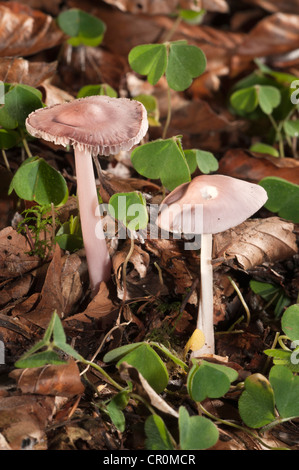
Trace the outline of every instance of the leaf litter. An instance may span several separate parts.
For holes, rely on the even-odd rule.
[[[144,447],[144,432],[137,432],[147,413],[132,398],[127,404],[125,415],[130,424],[122,433],[94,407],[89,397],[95,390],[102,400],[113,397],[115,390],[102,374],[89,368],[83,377],[75,361],[29,369],[14,369],[14,361],[41,339],[54,311],[60,316],[69,343],[87,359],[95,358],[99,365],[112,369],[103,363],[103,354],[119,346],[149,339],[157,340],[181,352],[193,332],[199,293],[200,252],[183,250],[183,242],[173,239],[136,239],[124,276],[123,269],[130,244],[127,240],[109,241],[113,265],[113,280],[102,284],[98,293],[92,298],[88,288],[88,276],[84,250],[73,253],[64,252],[57,244],[46,261],[29,254],[30,245],[26,236],[17,232],[11,222],[20,202],[4,197],[1,201],[0,262],[0,337],[6,345],[6,364],[1,365],[0,410],[0,449],[135,449]],[[173,39],[183,39],[202,48],[207,58],[207,70],[185,93],[171,92],[173,114],[168,132],[170,136],[182,134],[186,148],[203,148],[217,154],[220,173],[255,182],[266,176],[279,176],[298,185],[298,160],[293,158],[280,159],[247,151],[246,121],[229,113],[225,96],[236,79],[251,72],[254,60],[258,57],[270,65],[277,64],[285,71],[299,76],[298,62],[287,55],[298,48],[298,2],[243,1],[240,9],[232,2],[223,0],[207,1],[200,2],[208,14],[202,25],[179,24]],[[76,7],[93,13],[107,24],[107,32],[101,47],[73,49],[70,62],[64,36],[54,20],[59,11],[59,2],[30,2],[0,2],[0,80],[39,87],[48,105],[74,98],[81,86],[100,81],[108,83],[124,94],[137,95],[140,90],[156,96],[160,106],[160,121],[164,122],[166,117],[165,84],[163,77],[154,88],[133,74],[127,64],[127,54],[135,45],[160,41],[172,28],[174,21],[169,15],[177,2],[165,1],[161,11],[161,2],[107,1],[96,5],[78,0],[65,2],[68,8]],[[298,225],[261,210],[260,217],[214,237],[214,321],[219,360],[234,364],[241,377],[264,370],[266,359],[262,352],[271,345],[277,326],[261,299],[250,290],[249,278],[278,283],[296,302],[299,287]],[[100,185],[99,190],[104,202],[115,192],[138,190],[146,194],[148,202],[160,202],[163,189],[158,181],[153,182],[136,176],[128,155],[119,155],[104,164],[105,186]],[[119,373],[124,381],[130,378],[135,392],[157,409],[176,418],[179,405],[185,403],[178,390],[183,388],[183,378],[174,367],[168,386],[174,390],[171,396],[157,394],[133,366],[123,363]],[[32,146],[66,176],[70,193],[74,193],[76,186],[72,157],[66,150],[41,142],[32,142]],[[212,450],[262,450],[260,443],[243,432],[222,427],[220,438]],[[268,434],[265,440],[269,445],[278,446],[291,442],[290,447],[298,450],[298,430],[293,423]],[[222,419],[232,415],[239,421],[232,397],[230,401],[206,399],[205,408]],[[225,329],[244,314],[244,306],[229,278],[235,282],[251,310],[252,319],[248,326],[240,321],[240,333]],[[18,149],[9,151],[12,170],[16,170],[20,164],[22,152]],[[60,209],[66,221],[70,213],[78,213],[73,199]],[[151,129],[150,139],[160,138],[162,129],[158,126]],[[118,164],[122,161],[124,174],[112,173]],[[192,2],[181,2],[184,9]]]

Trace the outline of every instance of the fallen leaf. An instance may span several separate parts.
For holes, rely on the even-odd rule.
[[[256,5],[270,12],[275,12],[290,13],[297,14],[299,9],[299,1],[297,0],[288,0],[290,1],[286,2],[283,0],[243,0],[247,3],[251,5]]]
[[[31,62],[26,60],[21,57],[0,57],[0,78],[3,82],[12,83],[20,83],[35,87],[39,86],[42,82],[48,78],[53,76],[56,70],[57,62],[46,63],[44,62]]]
[[[26,5],[13,1],[11,2],[0,2],[0,56],[4,57],[13,56],[29,56],[45,49],[49,49],[62,43],[65,39],[64,34],[57,25],[55,19],[47,15],[40,11],[32,9]]]
[[[75,98],[73,96],[64,90],[53,85],[50,80],[44,80],[38,87],[38,89],[42,92],[43,100],[43,104],[44,102],[47,106],[51,106],[58,103],[63,103],[67,101],[71,101]]]
[[[205,340],[203,332],[200,329],[196,328],[193,333],[192,335],[187,342],[184,349],[184,357],[186,357],[187,353],[190,351],[196,351],[200,350],[205,343]]]
[[[134,243],[134,248],[132,253],[129,259],[129,263],[133,264],[134,268],[137,272],[141,279],[146,276],[149,265],[150,258],[148,253],[144,250],[136,243]],[[117,251],[112,260],[115,276],[119,289],[123,290],[121,281],[122,277],[122,267],[127,257],[131,244],[130,239],[123,244],[122,249]]]
[[[178,294],[185,294],[192,287],[194,280],[199,272],[199,258],[196,258],[196,253],[193,251],[183,251],[183,246],[175,240],[159,239],[151,239],[149,238],[145,240],[145,244],[149,252],[156,257],[158,266],[162,271],[163,278],[165,278],[165,284],[168,285],[169,276],[175,284],[174,290]],[[188,300],[191,303],[197,304],[197,293]],[[184,252],[184,256],[182,256],[182,252]]]
[[[195,10],[204,9],[208,11],[215,11],[224,13],[229,10],[228,3],[224,0],[200,0],[195,3],[194,0],[162,0],[151,0],[150,2],[147,0],[105,0],[105,2],[118,8],[123,11],[126,11],[132,13],[140,13],[153,15],[156,14],[171,14],[176,11],[177,8],[181,8]]]
[[[13,281],[4,284],[4,285],[0,292],[1,292],[0,308],[11,301],[19,299],[25,296],[28,292],[32,284],[33,280],[33,276],[30,274],[25,274],[24,276],[13,280]]]
[[[99,320],[103,320],[105,323],[105,317],[108,317],[107,322],[111,322],[115,319],[117,315],[119,310],[119,306],[110,298],[110,292],[106,284],[107,283],[102,282],[98,292],[93,298],[85,310],[69,317],[64,320],[64,324],[68,325],[70,321],[71,322],[78,322],[89,323],[93,321]]]
[[[218,172],[221,174],[228,175],[236,178],[245,179],[255,183],[257,183],[263,178],[267,176],[276,176],[296,184],[299,184],[299,161],[292,158],[278,158],[267,155],[268,156],[255,153],[242,149],[231,149],[220,159]]]
[[[270,264],[287,259],[295,255],[298,251],[294,229],[294,224],[286,221],[277,217],[271,217],[264,219],[251,219],[234,228],[218,234],[214,235],[214,253],[216,258],[224,256],[227,260],[231,260],[246,270],[251,269],[264,263]]]
[[[40,258],[36,256],[32,256],[28,254],[31,249],[25,237],[9,226],[0,231],[0,279],[8,279],[23,275],[37,267],[40,263]]]
[[[80,88],[89,83],[107,83],[116,90],[120,89],[121,80],[127,65],[123,58],[117,54],[113,54],[103,48],[99,48],[84,46],[73,48],[66,43],[62,50],[58,66],[58,71],[60,78],[59,87],[66,88],[74,92],[78,92]]]
[[[50,2],[47,0],[26,0],[26,4],[32,8],[44,11],[54,16],[58,15],[60,11],[61,0],[53,0]]]
[[[25,319],[29,320],[42,328],[47,328],[53,313],[56,310],[59,316],[63,315],[65,306],[61,283],[61,272],[62,268],[61,253],[60,247],[57,243],[56,246],[53,257],[49,265],[43,287],[41,292],[40,301],[36,308],[25,315]]]
[[[56,365],[48,365],[40,367],[24,369],[15,369],[8,375],[17,382],[17,387],[21,390],[23,394],[33,394],[54,396],[71,397],[82,394],[84,391],[84,386],[81,381],[78,366],[74,360],[70,360],[66,364]]]
[[[6,397],[0,398],[0,425],[3,437],[12,450],[33,449],[41,445],[40,449],[46,449],[46,441],[45,428],[56,410],[55,401],[55,397],[50,397],[34,395],[14,395]]]
[[[239,73],[243,70],[248,68],[250,61],[258,57],[262,57],[273,56],[291,51],[299,47],[299,36],[298,32],[299,26],[299,15],[294,15],[278,12],[264,18],[255,25],[248,34],[244,36],[243,40],[236,49],[232,62],[231,75]]]

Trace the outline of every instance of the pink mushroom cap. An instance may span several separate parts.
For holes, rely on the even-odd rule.
[[[129,150],[143,138],[148,128],[148,123],[146,111],[143,105],[138,101],[125,98],[113,98],[105,96],[91,96],[36,110],[29,115],[26,121],[27,131],[32,135],[62,146],[70,145],[81,150],[86,150],[93,155],[103,155],[116,154],[122,150]]]
[[[189,233],[200,234],[213,234],[225,231],[242,223],[255,213],[264,205],[267,200],[267,192],[259,185],[223,175],[201,175],[196,177],[189,183],[184,183],[173,190],[164,200],[160,208],[159,215],[156,223],[163,229],[175,233],[183,233],[185,227],[188,227]]]

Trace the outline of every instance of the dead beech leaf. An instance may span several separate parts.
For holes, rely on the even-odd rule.
[[[292,15],[278,12],[264,18],[254,27],[253,27],[249,34],[245,36],[243,41],[236,50],[236,56],[251,58],[280,54],[293,50],[299,47],[299,15]]]
[[[200,0],[196,2],[193,0],[150,0],[105,0],[105,2],[118,8],[123,11],[126,11],[132,13],[145,13],[153,15],[156,14],[171,14],[176,11],[177,8],[196,10],[204,9],[208,11],[227,12],[229,9],[227,2],[224,0]]]
[[[140,44],[153,43],[157,42],[157,38],[162,38],[172,29],[175,19],[170,15],[129,15],[125,12],[119,10],[106,8],[100,4],[93,8],[93,13],[103,20],[107,26],[103,44],[112,52],[118,55],[127,57],[127,55],[132,48]],[[207,58],[207,71],[219,69],[219,65],[229,67],[231,57],[238,45],[244,40],[244,33],[233,33],[227,30],[223,30],[206,25],[192,25],[182,22],[177,29],[171,40],[185,39],[191,44],[201,47],[205,53]],[[73,0],[71,5],[80,5],[79,0]],[[118,26],[117,36],[115,33],[115,24],[119,25]],[[230,72],[228,67],[227,69],[227,74]]]
[[[47,63],[43,62],[31,62],[24,59],[20,57],[0,57],[0,78],[3,82],[12,83],[20,83],[36,87],[42,83],[46,79],[53,76],[56,70],[57,64],[56,62]]]
[[[263,178],[267,176],[277,176],[295,184],[299,184],[299,161],[293,158],[276,158],[269,155],[264,155],[241,149],[231,149],[225,153],[225,155],[219,160],[219,173],[237,178],[244,179],[257,183]]]
[[[171,415],[178,418],[178,413],[165,401],[163,399],[160,395],[156,393],[154,389],[150,386],[146,379],[142,376],[136,368],[128,364],[129,363],[122,362],[119,367],[120,374],[123,379],[132,381],[136,390],[137,394],[146,399],[153,406],[163,412]]]
[[[32,395],[14,395],[0,398],[0,426],[3,438],[9,447],[13,450],[19,450],[39,448],[40,449],[46,449],[46,442],[45,429],[48,424],[57,410],[58,402],[59,397],[55,397]]]
[[[79,370],[75,361],[70,359],[66,364],[56,365],[48,365],[40,367],[23,369],[15,369],[9,374],[17,383],[17,387],[25,394],[33,394],[68,397],[72,397],[84,393],[84,384],[81,382]]]
[[[62,43],[65,37],[64,34],[57,25],[55,19],[38,10],[34,10],[26,5],[16,2],[0,2],[0,57],[17,56],[29,56],[45,49],[49,49]]]
[[[270,12],[278,12],[298,14],[299,8],[299,0],[288,0],[288,2],[285,2],[285,0],[244,0],[245,2],[249,4],[258,6]]]
[[[294,224],[286,221],[277,217],[272,217],[264,219],[253,219],[246,221],[238,226],[225,232],[214,235],[214,253],[216,257],[224,256],[228,259],[236,260],[238,265],[247,270],[265,263],[273,263],[287,259],[295,255],[298,251],[296,243],[296,237],[293,232],[294,228]]]
[[[185,294],[187,290],[191,288],[198,272],[199,274],[199,259],[196,259],[196,254],[192,250],[184,252],[184,256],[182,256],[183,246],[175,240],[159,239],[146,239],[145,242],[147,249],[155,256],[156,256],[159,267],[162,271],[164,277],[170,276],[173,280],[175,284],[175,292],[178,294]],[[195,292],[189,300],[190,303],[197,304],[197,297]]]
[[[40,296],[40,301],[34,310],[24,315],[26,319],[34,323],[42,328],[46,328],[49,323],[55,309],[60,317],[64,313],[65,303],[64,298],[62,293],[61,276],[62,267],[61,250],[58,244],[56,245],[53,257],[48,267],[46,276]]]
[[[130,257],[129,262],[133,264],[134,268],[142,279],[145,277],[148,269],[150,258],[148,253],[140,246],[136,243],[134,243],[134,248],[133,252]],[[124,244],[121,250],[117,251],[112,260],[113,265],[113,269],[119,286],[120,286],[120,281],[122,276],[122,272],[121,268],[128,254],[131,242],[128,239]]]
[[[0,279],[7,279],[23,275],[27,272],[37,267],[40,263],[39,257],[29,255],[30,247],[25,237],[9,226],[0,231]]]
[[[58,15],[60,11],[61,0],[51,0],[51,3],[47,0],[26,0],[27,5],[34,9],[36,9],[44,11],[54,16]]]
[[[89,83],[107,83],[116,90],[120,89],[121,80],[123,80],[124,72],[127,67],[125,60],[117,53],[114,54],[102,48],[89,47],[73,48],[67,44],[62,47],[61,57],[59,61],[58,70],[60,78],[64,85],[59,84],[63,89],[66,85],[72,91],[77,92],[83,86]]]
[[[113,175],[108,171],[102,171],[104,177],[98,189],[103,200],[103,201],[108,203],[110,198],[114,193],[125,192],[139,191],[147,193],[154,194],[158,193],[162,189],[158,185],[150,181],[139,178],[122,178],[118,176]]]
[[[67,101],[71,101],[75,98],[64,90],[53,85],[50,81],[51,80],[46,80],[38,86],[38,87],[41,92],[43,97],[43,101],[47,106],[51,106],[58,103],[63,103]]]
[[[25,296],[28,292],[32,284],[33,278],[32,274],[25,274],[25,275],[10,282],[4,285],[2,289],[0,290],[1,294],[0,303],[0,308],[6,304],[11,301],[19,299]]]
[[[119,308],[117,304],[110,298],[110,292],[106,284],[103,281],[100,285],[99,291],[93,298],[85,310],[69,317],[64,320],[64,324],[69,324],[69,322],[82,322],[89,323],[93,321],[101,319],[103,322],[106,316],[108,317],[107,321],[113,321],[117,315]]]

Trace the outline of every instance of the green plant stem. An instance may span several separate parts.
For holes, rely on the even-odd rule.
[[[169,85],[167,88],[167,101],[168,107],[166,120],[163,131],[162,138],[165,139],[166,137],[169,126],[171,119],[171,91]]]
[[[246,324],[246,328],[249,324],[251,315],[250,316],[250,311],[246,303],[240,290],[237,285],[234,281],[229,275],[228,278],[231,283],[236,291],[239,298],[245,310],[247,319]]]
[[[268,114],[268,117],[276,133],[276,137],[278,138],[279,142],[279,153],[281,158],[283,158],[285,157],[284,150],[284,145],[281,131],[282,123],[284,122],[282,122],[278,125],[271,114]]]
[[[8,161],[6,153],[4,149],[1,149],[4,162],[5,162],[6,168],[7,168],[10,173],[11,171],[10,166]]]
[[[259,442],[265,447],[272,450],[272,449],[279,450],[290,450],[289,448],[285,447],[276,447],[270,446],[264,442],[261,438],[252,431],[251,430],[232,422],[227,420],[224,420],[215,416],[205,409],[201,403],[198,403],[199,409],[207,416],[211,419],[215,421],[231,427],[233,427],[242,431],[246,433],[255,439]],[[275,424],[279,424],[282,421],[279,421],[279,423],[275,420]]]
[[[291,351],[283,342],[283,340],[288,340],[289,338],[285,335],[280,335],[277,340],[282,349],[286,351]]]
[[[32,154],[28,145],[28,143],[25,137],[24,133],[20,128],[20,132],[23,145],[28,157],[31,158],[32,156]]]
[[[164,38],[163,42],[165,42],[170,41],[173,36],[177,30],[179,26],[182,21],[182,17],[178,16],[175,20],[171,28],[167,33]]]
[[[82,363],[91,367],[92,367],[102,374],[108,381],[111,385],[113,385],[116,389],[120,391],[124,391],[125,389],[122,387],[109,376],[110,375],[106,373],[104,369],[103,369],[98,365],[91,361],[86,360],[82,357],[80,360]]]

